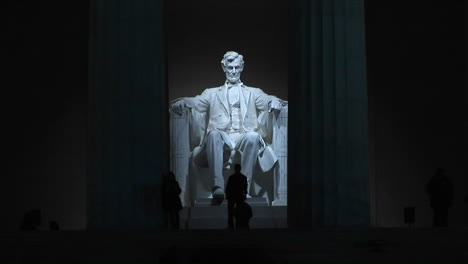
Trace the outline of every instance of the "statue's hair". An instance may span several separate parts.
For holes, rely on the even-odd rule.
[[[242,55],[234,51],[229,51],[225,53],[223,58],[221,62],[221,63],[223,66],[227,66],[227,64],[237,59],[239,59],[242,67],[244,66],[244,62],[243,57]]]

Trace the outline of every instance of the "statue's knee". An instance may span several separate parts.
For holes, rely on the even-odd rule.
[[[223,137],[221,137],[221,133],[219,131],[215,130],[212,130],[214,131],[210,131],[207,135],[207,139],[209,140],[220,139]]]
[[[246,140],[248,144],[259,144],[260,142],[260,135],[258,133],[254,132],[247,132],[245,135],[245,140]]]

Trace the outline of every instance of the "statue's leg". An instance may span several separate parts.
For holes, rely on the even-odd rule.
[[[213,179],[213,189],[217,187],[224,188],[223,166],[224,142],[221,135],[218,131],[214,130],[209,132],[207,136],[205,145],[206,155],[207,160],[211,179]]]
[[[261,139],[259,134],[255,132],[247,132],[240,137],[236,144],[236,149],[241,155],[241,173],[247,177],[248,181],[248,191],[250,191],[250,188],[252,176],[254,170],[261,144]]]

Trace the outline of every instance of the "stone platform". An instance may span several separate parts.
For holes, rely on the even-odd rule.
[[[221,204],[217,203],[210,198],[203,198],[194,201],[193,206],[185,208],[181,213],[181,227],[184,229],[223,229],[227,228],[227,202],[225,199]],[[245,201],[252,207],[253,216],[250,222],[251,229],[268,228],[286,228],[286,224],[287,206],[269,206],[266,198],[249,198]]]

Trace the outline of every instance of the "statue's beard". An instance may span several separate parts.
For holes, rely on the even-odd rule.
[[[232,76],[230,75],[226,76],[228,81],[232,83],[236,83],[239,82],[240,78],[240,74]]]

